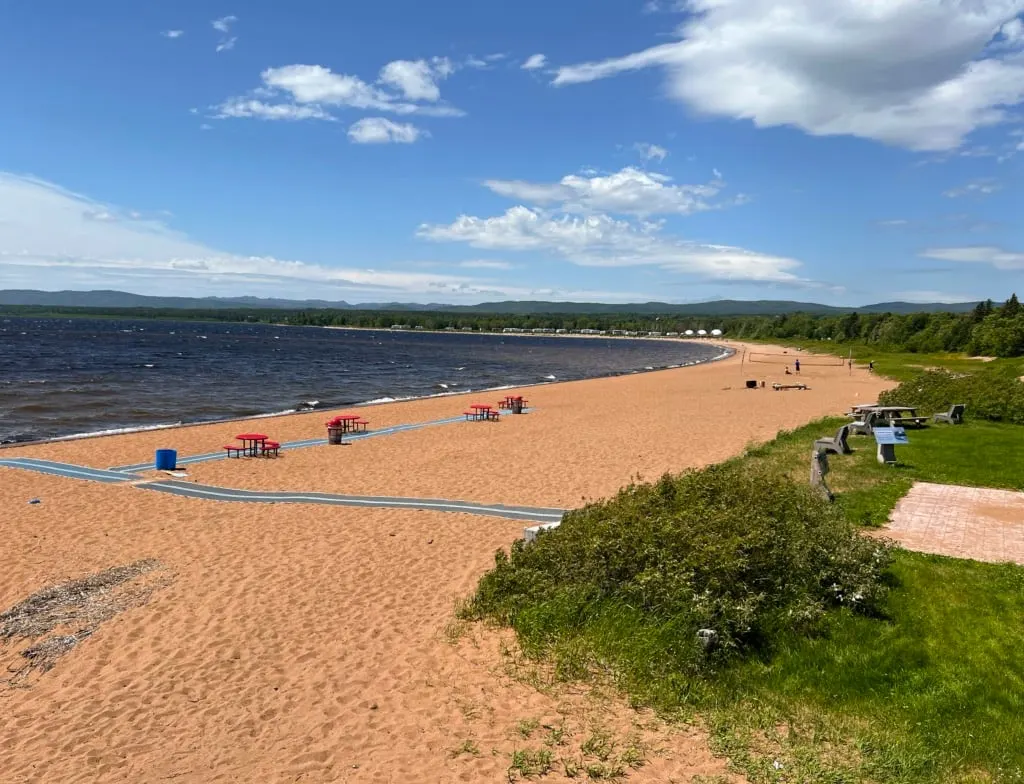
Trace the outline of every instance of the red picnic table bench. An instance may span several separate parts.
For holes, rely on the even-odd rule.
[[[471,404],[468,410],[463,412],[468,421],[498,421],[501,414],[490,405],[486,404]]]
[[[233,457],[238,458],[245,456],[253,457],[260,456],[272,456],[276,457],[279,455],[280,443],[269,439],[265,434],[253,433],[245,433],[235,436],[242,444],[230,444],[222,446],[229,458]]]
[[[498,402],[499,409],[504,409],[512,411],[512,413],[521,413],[527,402],[522,396],[515,395],[517,396],[508,395],[503,400]]]
[[[329,428],[334,427],[340,427],[343,432],[354,432],[358,430],[365,432],[369,422],[359,415],[353,414],[348,414],[344,415],[339,415],[328,421],[324,424]]]

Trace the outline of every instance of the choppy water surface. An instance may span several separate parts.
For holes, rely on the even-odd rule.
[[[444,333],[372,331],[190,322],[0,318],[0,442],[24,441],[85,433],[229,418],[527,384],[607,376],[708,361],[722,352],[713,345],[672,340],[579,339]]]

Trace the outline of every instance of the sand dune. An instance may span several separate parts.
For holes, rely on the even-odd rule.
[[[544,749],[545,725],[568,729],[565,744],[550,747],[555,758],[574,759],[590,732],[607,730],[621,751],[633,744],[647,757],[630,781],[665,782],[726,773],[726,762],[713,758],[699,729],[668,727],[617,698],[566,688],[540,691],[522,680],[529,670],[514,657],[508,634],[479,628],[452,642],[453,602],[467,595],[499,549],[521,534],[521,524],[500,519],[430,512],[211,502],[0,468],[4,505],[4,546],[0,559],[0,612],[44,586],[146,558],[158,559],[170,582],[148,601],[109,620],[26,688],[0,688],[0,780],[15,782],[251,782],[504,782],[514,750]],[[497,424],[458,422],[342,447],[312,447],[272,460],[217,461],[189,469],[191,479],[228,486],[424,496],[567,506],[614,492],[638,473],[646,477],[720,459],[779,430],[875,397],[883,384],[865,373],[808,368],[806,393],[744,390],[737,360],[720,365],[529,389],[535,412]],[[2,450],[2,457],[33,456],[104,467],[151,459],[155,447],[176,447],[182,455],[211,451],[243,428],[236,423]],[[441,418],[464,409],[467,399],[445,398],[361,409],[375,426]],[[285,441],[320,436],[324,413],[260,421],[259,428]],[[27,640],[0,645],[4,668],[17,667]]]

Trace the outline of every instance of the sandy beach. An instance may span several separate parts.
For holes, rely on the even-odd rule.
[[[106,619],[51,669],[0,687],[0,780],[15,782],[286,782],[506,782],[513,752],[550,743],[555,758],[574,759],[593,732],[607,733],[619,749],[639,748],[646,763],[628,774],[629,781],[665,782],[728,774],[727,762],[713,757],[699,728],[666,725],[615,695],[564,687],[536,689],[534,671],[517,657],[508,633],[453,625],[453,608],[493,561],[493,553],[522,535],[521,521],[425,511],[234,503],[172,497],[126,485],[106,485],[0,467],[6,543],[0,556],[0,613],[45,587],[144,559],[157,559],[156,586],[147,599]],[[736,357],[703,366],[525,389],[531,411],[499,421],[438,424],[339,446],[322,445],[286,451],[277,459],[217,460],[188,466],[188,480],[222,487],[419,497],[567,508],[614,493],[632,480],[720,461],[775,433],[874,399],[887,383],[862,369],[804,364],[800,377],[785,376],[781,365],[746,365]],[[217,451],[238,433],[255,429],[283,442],[324,437],[325,411],[313,413],[3,449],[0,458],[32,457],[100,468],[152,461],[155,448],[174,448],[181,457]],[[359,407],[372,429],[457,418],[470,402],[495,403],[505,392]],[[25,664],[19,653],[33,640],[12,640],[0,646],[0,657],[8,674]],[[773,392],[771,382],[807,383],[805,391]],[[747,378],[767,381],[766,389],[745,389]],[[559,765],[545,780],[566,780]],[[557,727],[566,729],[563,741],[551,740]]]

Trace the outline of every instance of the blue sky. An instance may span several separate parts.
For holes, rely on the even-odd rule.
[[[397,0],[384,4],[237,2],[9,3],[0,36],[4,117],[0,127],[0,288],[113,288],[149,294],[277,296],[351,301],[477,302],[504,299],[685,302],[719,298],[764,298],[859,304],[896,299],[954,301],[1023,293],[1024,231],[1019,220],[1024,137],[1024,0],[873,0],[603,0],[427,3]]]

